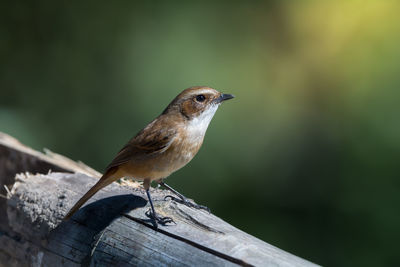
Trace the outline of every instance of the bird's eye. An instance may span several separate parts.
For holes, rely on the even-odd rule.
[[[204,95],[200,94],[202,95],[197,95],[196,97],[196,101],[201,102],[202,102],[206,99]]]

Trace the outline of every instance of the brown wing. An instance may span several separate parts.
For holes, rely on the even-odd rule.
[[[125,163],[131,160],[137,160],[142,159],[153,156],[155,154],[161,153],[167,150],[173,141],[176,135],[176,130],[173,128],[164,129],[166,128],[156,127],[159,126],[155,120],[146,127],[146,128],[141,131],[124,146],[111,163],[107,166],[107,170]]]

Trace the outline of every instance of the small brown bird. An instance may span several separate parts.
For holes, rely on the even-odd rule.
[[[205,133],[211,120],[219,106],[224,101],[235,97],[229,94],[223,94],[209,87],[197,86],[183,90],[158,117],[149,124],[127,143],[108,166],[104,174],[100,179],[71,209],[64,219],[68,219],[90,198],[99,190],[122,177],[127,177],[142,181],[152,208],[146,214],[154,220],[156,227],[158,223],[165,224],[174,221],[169,217],[161,217],[155,212],[149,190],[151,181],[155,181],[175,194],[180,198],[170,197],[174,200],[178,201],[190,207],[201,209],[209,209],[203,206],[192,203],[179,193],[162,181],[169,175],[186,165],[197,153],[202,145]]]

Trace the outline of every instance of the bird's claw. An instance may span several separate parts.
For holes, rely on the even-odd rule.
[[[175,197],[171,195],[168,195],[164,197],[164,200],[168,200],[170,198],[172,200],[176,200],[176,198]]]
[[[158,223],[164,226],[169,223],[173,223],[176,224],[174,220],[170,217],[162,217],[156,214],[155,214],[149,209],[150,210],[146,211],[145,215],[150,218],[154,220],[156,228],[157,228],[158,224],[157,226]]]
[[[177,197],[171,195],[167,195],[164,199],[164,200],[168,200],[169,199],[173,201],[175,201],[182,204],[192,208],[198,209],[202,209],[205,210],[210,213],[211,212],[209,208],[205,206],[201,205],[199,205],[185,198],[183,199],[179,198],[175,198]]]

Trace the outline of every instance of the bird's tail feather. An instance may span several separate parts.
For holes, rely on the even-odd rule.
[[[106,172],[94,186],[76,203],[67,214],[64,218],[64,220],[68,220],[71,216],[97,192],[104,187],[112,183],[114,180],[112,176],[113,172]]]

